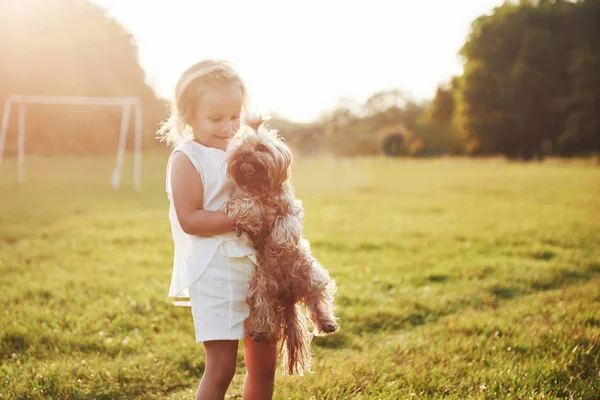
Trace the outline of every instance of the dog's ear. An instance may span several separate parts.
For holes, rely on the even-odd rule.
[[[268,118],[263,117],[257,114],[250,114],[245,118],[243,123],[248,126],[253,130],[258,133],[258,129],[262,126],[262,124],[268,120]]]

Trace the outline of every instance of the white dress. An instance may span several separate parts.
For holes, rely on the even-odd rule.
[[[240,340],[244,338],[244,321],[250,313],[246,300],[249,280],[256,264],[256,251],[249,236],[244,233],[239,239],[234,232],[212,237],[202,237],[186,234],[181,228],[174,209],[170,178],[171,164],[174,153],[178,151],[183,153],[189,158],[201,177],[204,189],[204,200],[203,209],[216,212],[229,198],[233,185],[226,175],[226,153],[219,149],[206,147],[192,140],[188,140],[180,144],[173,150],[167,166],[166,190],[170,203],[169,217],[174,243],[174,259],[172,277],[169,292],[169,297],[189,297],[191,305],[197,343],[212,340]]]

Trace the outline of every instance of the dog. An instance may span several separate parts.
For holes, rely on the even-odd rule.
[[[292,154],[288,146],[278,135],[277,131],[263,126],[264,120],[256,117],[244,122],[249,128],[231,143],[227,151],[227,174],[236,187],[223,208],[229,218],[237,224],[236,234],[241,235],[240,228],[251,236],[257,251],[258,265],[250,280],[247,301],[251,311],[245,323],[246,335],[255,341],[275,343],[281,339],[283,374],[301,374],[310,370],[311,361],[310,343],[312,336],[308,330],[305,318],[299,307],[299,303],[304,303],[315,329],[313,334],[320,335],[331,334],[339,329],[334,312],[334,296],[337,290],[335,282],[329,274],[311,254],[309,242],[302,237],[302,225],[303,209],[301,201],[295,198],[293,187],[290,182]],[[264,205],[276,209],[276,217],[271,227],[264,224]]]

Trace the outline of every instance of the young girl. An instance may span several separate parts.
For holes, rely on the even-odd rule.
[[[236,359],[239,340],[244,340],[244,354],[247,370],[243,392],[243,399],[272,399],[277,352],[276,344],[257,343],[244,336],[244,320],[249,316],[249,308],[246,302],[248,283],[256,263],[255,249],[249,236],[244,233],[238,238],[235,233],[235,223],[218,209],[228,200],[232,185],[225,172],[226,149],[229,142],[239,129],[241,113],[245,111],[246,91],[241,79],[227,62],[208,60],[197,63],[186,70],[177,82],[168,120],[159,131],[159,136],[174,147],[168,163],[166,189],[170,204],[169,216],[174,244],[174,262],[169,297],[190,297],[196,340],[204,344],[206,355],[205,370],[195,399],[223,399],[236,370]],[[266,210],[266,223],[271,223],[274,218],[274,210]]]

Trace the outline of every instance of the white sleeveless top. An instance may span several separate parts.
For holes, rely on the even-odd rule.
[[[251,238],[245,233],[238,239],[233,232],[217,236],[201,237],[185,233],[181,228],[174,209],[170,177],[173,154],[178,151],[184,153],[190,160],[198,172],[203,182],[204,194],[203,210],[218,211],[223,204],[229,199],[233,184],[226,175],[226,153],[219,149],[206,147],[192,140],[187,140],[174,148],[167,165],[166,190],[170,203],[169,217],[174,245],[174,259],[172,277],[169,293],[169,297],[189,297],[188,287],[198,279],[204,271],[221,243],[227,244],[223,249],[228,257],[241,257],[250,256],[255,263],[255,252]]]

